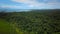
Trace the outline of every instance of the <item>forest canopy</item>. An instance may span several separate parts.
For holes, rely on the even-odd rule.
[[[1,18],[5,19],[8,23],[9,21],[9,24],[14,24],[16,26],[13,26],[17,28],[19,32],[24,32],[21,34],[60,34],[60,10],[31,10],[33,11],[25,12],[0,12],[0,18]]]

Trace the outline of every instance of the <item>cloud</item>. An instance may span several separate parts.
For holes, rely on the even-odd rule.
[[[8,5],[4,4],[6,5],[0,5],[0,8],[8,8],[15,9],[19,9],[23,7],[19,6],[13,5]]]
[[[21,3],[30,4],[32,4],[36,2],[36,0],[11,0],[13,1]]]
[[[20,5],[17,5],[13,4],[15,5],[10,5],[4,4],[0,6],[0,7],[4,8],[8,8],[21,9],[26,9],[29,8],[27,9],[31,8],[35,9],[36,8],[40,9],[41,8],[54,8],[52,7],[60,8],[55,6],[60,6],[60,2],[57,2],[57,0],[43,0],[43,2],[38,2],[38,0],[11,0],[9,1],[20,3],[25,4],[23,6],[19,4]]]
[[[37,6],[35,5],[40,3],[36,2],[36,0],[12,0],[12,1],[25,4],[30,5],[30,7],[33,7],[34,4],[35,6]]]
[[[37,1],[39,0],[10,0],[12,1],[25,4],[29,5],[29,7],[33,7],[44,6],[46,5],[51,6],[59,4],[57,1],[58,0],[44,0],[42,1],[47,3],[42,3]]]

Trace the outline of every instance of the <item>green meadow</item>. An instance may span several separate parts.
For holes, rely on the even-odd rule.
[[[16,34],[15,30],[13,28],[6,20],[2,19],[0,19],[0,34]]]

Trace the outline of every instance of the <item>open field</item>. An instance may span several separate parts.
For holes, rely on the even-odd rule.
[[[14,34],[15,32],[12,27],[12,25],[11,27],[9,23],[8,25],[8,22],[3,19],[0,19],[0,34]]]

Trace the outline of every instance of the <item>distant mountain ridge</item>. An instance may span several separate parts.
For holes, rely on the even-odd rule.
[[[38,12],[36,11],[40,12],[43,11],[41,12],[46,11],[60,11],[60,9],[0,9],[0,11],[12,12]]]

